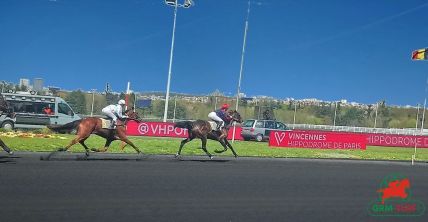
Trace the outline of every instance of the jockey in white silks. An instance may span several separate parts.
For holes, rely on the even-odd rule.
[[[118,118],[124,119],[122,118],[127,118],[127,116],[122,114],[125,106],[125,101],[123,100],[119,100],[117,104],[108,105],[108,106],[102,109],[102,113],[112,119],[111,126],[110,128],[114,129],[116,125],[116,124]]]

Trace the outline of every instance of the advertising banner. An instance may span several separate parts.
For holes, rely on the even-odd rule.
[[[280,147],[308,148],[321,149],[360,149],[365,150],[367,143],[367,136],[360,134],[319,131],[272,131],[270,135],[269,146]]]
[[[277,147],[295,147],[306,148],[329,149],[364,149],[368,146],[404,147],[415,148],[415,142],[418,148],[428,148],[428,136],[416,136],[402,135],[386,134],[364,133],[349,133],[341,132],[319,131],[303,131],[296,130],[292,131],[271,131],[270,136],[269,145]],[[127,126],[127,135],[138,136],[165,137],[187,138],[187,129],[174,128],[174,123],[154,122],[143,122],[139,123],[132,121],[130,121]],[[236,127],[235,136],[235,140],[243,140],[241,135],[242,127]],[[228,139],[232,141],[233,127],[230,127],[228,134]]]
[[[171,137],[186,138],[187,136],[187,129],[178,128],[174,128],[174,124],[172,123],[156,122],[142,122],[138,123],[134,121],[130,121],[127,125],[127,135],[137,136],[141,136],[164,137]]]
[[[166,137],[187,138],[187,129],[178,128],[174,128],[174,123],[154,122],[142,122],[138,123],[134,121],[130,121],[127,125],[127,135],[136,136],[141,136],[162,137]],[[242,127],[236,127],[235,132],[235,140],[243,140],[241,135]],[[231,127],[228,132],[228,139],[231,140],[233,136],[233,127]]]
[[[405,147],[414,148],[416,143],[417,148],[428,148],[428,137],[426,136],[415,136],[405,135],[383,134],[377,134],[371,133],[373,134],[363,134],[367,136],[367,144],[371,146],[376,146],[397,147]]]

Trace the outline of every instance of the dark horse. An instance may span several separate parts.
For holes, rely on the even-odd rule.
[[[6,115],[6,117],[14,118],[15,114],[13,113],[11,108],[10,108],[8,104],[1,94],[0,95],[0,116],[2,115]],[[0,138],[0,145],[3,149],[5,151],[10,154],[13,154],[13,152]]]
[[[180,157],[181,153],[183,147],[186,143],[191,141],[196,138],[200,138],[202,142],[202,148],[207,155],[212,159],[212,155],[208,152],[206,147],[207,139],[215,140],[219,142],[225,149],[221,151],[214,151],[217,153],[221,153],[226,151],[229,147],[236,158],[238,156],[233,148],[227,139],[228,131],[232,123],[235,121],[240,123],[242,120],[240,114],[236,111],[231,111],[231,109],[228,113],[233,118],[229,122],[225,122],[225,127],[218,131],[213,130],[209,121],[204,120],[188,121],[177,122],[174,127],[180,128],[184,128],[188,130],[188,137],[181,142],[180,147],[175,157]]]
[[[61,148],[57,151],[67,151],[70,147],[79,142],[86,150],[86,156],[89,156],[89,148],[85,145],[84,141],[89,138],[90,134],[95,134],[102,137],[106,139],[105,145],[103,149],[92,149],[95,151],[99,151],[103,152],[107,150],[111,143],[115,140],[120,140],[131,146],[140,154],[141,152],[126,136],[126,131],[125,127],[128,120],[132,120],[140,122],[141,120],[136,112],[132,108],[124,112],[128,115],[128,118],[120,121],[122,123],[117,125],[116,129],[108,129],[102,128],[102,122],[101,118],[95,117],[89,117],[79,120],[60,126],[48,126],[48,128],[54,131],[60,132],[66,130],[70,131],[77,128],[76,138],[71,141],[65,148]]]

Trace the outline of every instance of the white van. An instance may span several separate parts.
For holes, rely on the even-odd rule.
[[[73,121],[81,119],[81,117],[75,114],[69,105],[60,97],[46,96],[33,95],[29,93],[2,93],[4,99],[8,102],[11,109],[16,115],[14,118],[6,117],[6,115],[0,115],[0,124],[1,128],[11,130],[15,128],[25,128],[29,129],[34,128],[43,128],[47,125],[54,124],[62,125]]]

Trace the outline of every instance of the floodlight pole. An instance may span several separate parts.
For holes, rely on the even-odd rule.
[[[176,115],[176,110],[177,100],[176,102],[177,97],[175,95],[174,100],[174,106],[173,119],[173,123],[175,123]]]
[[[247,15],[245,25],[244,37],[242,50],[241,57],[240,71],[239,76],[237,92],[236,105],[236,111],[238,111],[239,105],[240,90],[241,86],[241,81],[242,77],[244,60],[246,44],[246,40],[248,28],[248,20],[250,13],[250,9],[251,1],[249,0],[248,3]],[[234,142],[235,138],[236,128],[235,123],[234,123],[232,139],[232,143]]]
[[[136,105],[137,96],[135,92],[134,93],[134,100],[133,107],[135,111]]]
[[[334,128],[336,126],[336,122],[337,110],[338,104],[336,100],[335,104],[335,108],[334,119]]]
[[[294,110],[293,125],[293,129],[295,129],[296,119],[297,106],[297,102],[295,102],[294,104],[295,108],[294,106],[295,109]]]
[[[239,75],[237,92],[236,105],[236,111],[238,111],[239,104],[239,100],[240,94],[241,84],[243,69],[245,52],[246,44],[246,40],[248,28],[248,20],[250,12],[250,7],[251,1],[248,1],[248,5],[247,16],[245,24],[244,38],[243,43],[241,57],[240,71]]]
[[[173,29],[170,54],[169,68],[168,72],[167,89],[165,101],[165,105],[164,112],[163,122],[166,122],[167,120],[168,106],[170,90],[170,84],[172,68],[173,56],[174,48],[175,34],[176,26],[176,22],[178,7],[188,8],[192,6],[193,5],[193,1],[189,0],[185,0],[184,3],[185,4],[179,4],[178,1],[175,1],[174,6],[174,16]]]
[[[169,99],[170,87],[171,74],[173,58],[174,44],[175,37],[176,21],[178,5],[177,2],[174,7],[174,16],[173,29],[171,45],[170,56],[169,67],[167,83],[167,87],[164,112],[163,122],[165,122],[167,121],[168,103]]]
[[[372,128],[376,128],[377,122],[378,108],[379,104],[377,101],[376,105],[375,118],[374,123],[374,127]]]
[[[94,96],[96,89],[92,89],[92,97],[91,112],[91,118],[93,116],[94,104]]]

